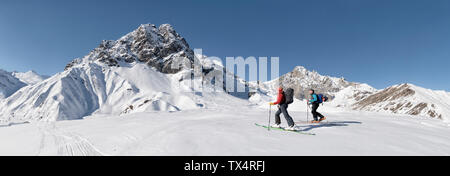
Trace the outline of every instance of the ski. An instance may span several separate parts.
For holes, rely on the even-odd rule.
[[[331,123],[327,121],[317,122],[319,123],[313,123],[309,121],[298,121],[293,123],[298,124],[309,124],[313,125],[318,124],[316,125]]]
[[[287,130],[283,128],[282,127],[278,128],[269,127],[265,125],[262,125],[255,123],[256,126],[262,127],[267,129],[269,128],[275,130],[283,131],[292,132],[299,134],[308,135],[317,135],[314,133],[310,133],[304,132],[300,130]]]

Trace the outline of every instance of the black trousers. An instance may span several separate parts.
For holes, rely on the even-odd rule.
[[[322,113],[317,112],[317,108],[318,109],[320,104],[318,103],[313,103],[312,106],[312,114],[315,121],[318,121],[319,120],[318,117],[323,118],[325,117],[321,114]]]
[[[277,124],[281,124],[281,121],[280,116],[282,112],[289,126],[290,127],[295,125],[292,118],[289,114],[287,110],[288,106],[288,104],[283,104],[279,105],[279,108],[275,115],[275,123]]]

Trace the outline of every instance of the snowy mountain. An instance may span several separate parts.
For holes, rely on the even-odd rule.
[[[419,87],[411,84],[402,84],[390,87],[380,91],[372,95],[353,104],[353,109],[358,110],[362,110],[378,112],[387,112],[399,114],[404,114],[426,116],[446,120],[450,120],[450,93],[443,91],[436,91]]]
[[[34,71],[30,71],[26,72],[12,72],[12,75],[28,85],[32,85],[40,82],[50,77],[48,76],[44,76],[39,74]]]
[[[116,41],[103,41],[100,45],[83,58],[77,58],[67,65],[64,71],[36,84],[27,86],[0,102],[0,117],[11,119],[38,120],[50,121],[79,119],[92,114],[109,114],[118,115],[141,112],[167,111],[171,112],[192,109],[212,107],[221,101],[216,98],[209,99],[202,93],[192,93],[192,88],[187,86],[192,74],[193,68],[194,55],[187,43],[170,25],[164,24],[158,27],[150,24],[146,24]],[[210,61],[200,58],[201,63],[206,65],[200,72],[201,77],[194,77],[195,85],[203,85],[206,78],[205,74],[216,69],[221,69],[221,65],[213,65]],[[176,59],[181,59],[187,60],[177,70],[172,67]],[[234,99],[223,92],[216,92],[210,98],[222,93],[221,100]]]
[[[23,82],[14,76],[13,73],[5,71],[0,69],[0,99],[4,99],[4,98],[8,97],[21,88],[27,85]]]

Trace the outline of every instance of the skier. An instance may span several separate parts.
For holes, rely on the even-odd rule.
[[[319,97],[312,88],[309,92],[311,96],[311,99],[309,100],[309,104],[312,105],[312,113],[314,120],[313,119],[312,123],[318,123],[326,119],[321,113],[317,112],[317,110],[319,107],[321,100],[320,102]],[[317,118],[320,117],[320,119]]]
[[[277,100],[278,101],[269,103],[271,106],[274,105],[278,105],[278,110],[275,115],[275,124],[271,127],[276,128],[280,128],[281,121],[280,119],[280,115],[282,112],[289,126],[286,130],[295,130],[295,124],[292,118],[289,114],[287,110],[288,106],[288,103],[286,103],[286,99],[285,94],[282,87],[279,87]]]

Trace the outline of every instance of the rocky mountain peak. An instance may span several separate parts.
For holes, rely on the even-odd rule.
[[[176,73],[184,68],[180,63],[180,68],[173,68],[172,65],[175,59],[181,58],[188,62],[192,63],[194,59],[194,54],[185,39],[178,34],[170,24],[163,24],[158,27],[153,24],[142,24],[137,29],[115,41],[111,40],[105,40],[101,42],[99,46],[92,51],[86,56],[81,59],[76,59],[66,66],[65,70],[67,70],[83,61],[97,61],[105,64],[109,66],[119,66],[123,63],[131,63],[136,62],[145,63],[163,73]]]

